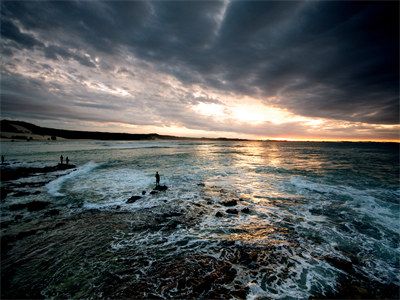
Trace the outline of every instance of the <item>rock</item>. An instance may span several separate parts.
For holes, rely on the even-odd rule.
[[[16,237],[17,239],[18,240],[23,238],[29,236],[33,235],[37,233],[37,230],[33,229],[35,230],[31,230],[20,232],[18,233]]]
[[[18,220],[22,219],[23,217],[24,216],[19,214],[15,216],[14,219],[15,220],[17,221]]]
[[[226,201],[222,203],[223,205],[228,207],[232,206],[236,206],[237,205],[237,201],[235,200],[229,200],[231,201]]]
[[[52,209],[45,214],[48,216],[54,216],[59,215],[60,211],[59,209]]]
[[[2,187],[1,188],[0,200],[3,201],[7,196],[9,192],[8,190]]]
[[[209,200],[210,201],[207,201],[208,206],[209,205],[212,205],[213,203],[213,202]]]
[[[226,212],[230,214],[238,214],[238,210],[236,209],[227,209]]]
[[[154,190],[160,191],[164,191],[168,189],[168,187],[164,185],[164,186],[159,185],[155,187]]]
[[[197,186],[204,187],[205,187],[205,184],[203,183],[198,183]]]
[[[157,192],[159,191],[154,191],[154,190],[149,193],[152,195],[159,193]]]
[[[126,203],[133,203],[142,198],[141,196],[132,196],[132,197],[128,199]]]
[[[242,209],[241,212],[244,213],[248,214],[250,212],[249,208],[246,207]]]
[[[14,204],[9,206],[9,210],[12,211],[21,210],[26,208],[26,204]]]
[[[329,255],[323,257],[326,261],[332,265],[337,268],[345,271],[348,272],[352,271],[353,267],[353,263],[344,259],[336,257],[330,256]]]
[[[59,164],[55,166],[35,167],[24,167],[8,169],[6,168],[2,168],[0,174],[0,180],[3,181],[15,180],[20,178],[27,177],[31,176],[37,173],[46,173],[53,172],[61,170],[73,169],[77,167],[76,166],[71,164]]]
[[[143,190],[142,193],[142,195],[145,195],[146,193],[147,192]]]
[[[117,205],[115,209],[119,210],[120,208],[121,210],[121,206],[118,205],[118,207]]]
[[[49,202],[41,201],[34,201],[27,203],[27,205],[28,211],[32,212],[33,211],[38,211],[46,208],[46,207],[51,204]]]
[[[217,217],[223,217],[223,214],[222,213],[218,211],[215,215]]]
[[[20,192],[16,192],[16,193],[12,195],[15,197],[20,197],[30,195],[30,192],[25,191],[21,191]]]

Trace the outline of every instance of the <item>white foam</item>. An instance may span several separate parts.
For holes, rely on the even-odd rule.
[[[45,186],[47,189],[49,194],[55,197],[61,197],[66,195],[64,194],[59,192],[65,182],[75,177],[89,172],[98,166],[100,165],[98,164],[97,164],[92,161],[91,161],[75,170],[68,174],[60,177],[50,182]]]

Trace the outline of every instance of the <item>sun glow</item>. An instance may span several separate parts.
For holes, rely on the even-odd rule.
[[[227,105],[212,103],[206,103],[202,102],[193,107],[193,110],[204,116],[217,118],[221,121],[228,120],[232,120],[241,123],[245,123],[253,125],[261,124],[267,122],[275,124],[280,124],[292,122],[304,122],[309,124],[307,125],[316,126],[321,124],[324,122],[320,120],[315,120],[297,116],[285,110],[265,105],[258,101],[253,101],[246,99],[246,101],[237,102],[239,101],[232,102]]]

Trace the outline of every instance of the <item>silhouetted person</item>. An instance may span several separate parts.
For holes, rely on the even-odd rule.
[[[66,162],[67,166],[69,163],[69,159],[70,158],[66,157]]]
[[[60,159],[61,164],[63,164],[63,154],[62,156],[61,154]]]
[[[156,186],[159,186],[160,182],[160,175],[158,174],[158,170],[155,175],[156,181]]]
[[[5,159],[3,155],[1,157],[1,164],[4,164],[4,161]]]

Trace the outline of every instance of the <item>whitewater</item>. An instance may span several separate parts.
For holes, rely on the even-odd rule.
[[[7,241],[6,252],[2,253],[2,297],[87,298],[214,298],[263,299],[300,299],[328,297],[356,290],[359,296],[395,296],[400,286],[400,210],[399,145],[394,143],[351,143],[212,141],[140,141],[135,142],[87,141],[83,142],[2,143],[1,152],[8,164],[2,168],[57,165],[60,155],[68,157],[75,168],[39,174],[2,182],[2,188],[9,192],[1,204],[2,240]],[[30,211],[15,205],[44,200],[48,205],[44,210]],[[161,174],[161,185],[168,186],[167,190],[154,193],[156,170]],[[141,197],[133,203],[126,203],[131,196]]]

